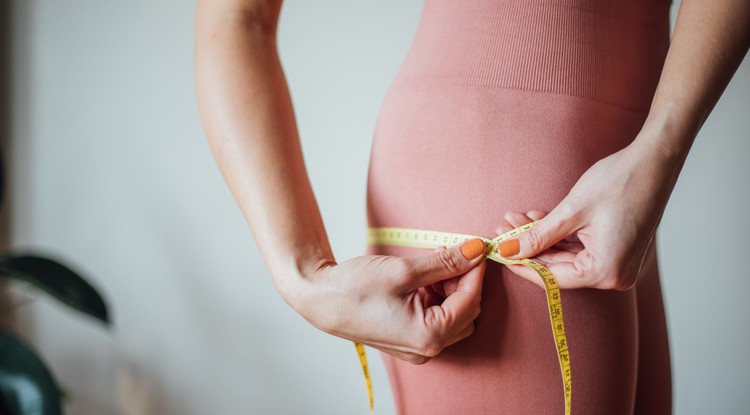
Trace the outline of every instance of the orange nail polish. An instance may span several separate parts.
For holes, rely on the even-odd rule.
[[[498,249],[501,256],[506,257],[515,255],[520,252],[520,243],[518,239],[512,239],[502,243],[498,245]]]
[[[480,255],[485,253],[486,248],[484,242],[479,238],[475,238],[468,241],[461,245],[460,249],[462,253],[466,259],[474,259]]]

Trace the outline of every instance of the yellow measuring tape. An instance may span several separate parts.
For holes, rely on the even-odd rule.
[[[543,265],[531,259],[508,259],[501,256],[498,250],[498,245],[506,240],[532,228],[536,222],[532,222],[505,233],[493,239],[489,239],[471,235],[423,230],[405,228],[383,227],[368,228],[368,243],[372,245],[390,245],[421,248],[436,248],[442,246],[452,246],[476,238],[482,239],[486,246],[485,254],[487,258],[503,264],[521,264],[532,268],[542,279],[546,295],[549,315],[563,381],[565,405],[565,415],[571,415],[572,382],[570,364],[570,359],[563,320],[560,290],[554,275]],[[369,372],[364,346],[360,343],[354,343],[358,353],[366,384],[371,414],[374,413],[374,399],[371,378]]]

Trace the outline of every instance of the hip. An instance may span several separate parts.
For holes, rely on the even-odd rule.
[[[645,115],[600,102],[573,96],[532,91],[465,85],[426,83],[392,84],[381,107],[374,135],[368,177],[368,216],[370,226],[425,227],[429,229],[489,236],[506,210],[552,209],[566,194],[584,172],[597,161],[627,146],[637,135],[645,119]]]

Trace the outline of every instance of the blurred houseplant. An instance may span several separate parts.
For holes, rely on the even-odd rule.
[[[17,415],[58,415],[63,413],[61,390],[52,374],[34,350],[16,335],[4,328],[0,328],[0,414]],[[0,252],[0,279],[12,281],[12,284],[25,284],[48,294],[63,304],[95,318],[109,328],[109,319],[106,305],[99,293],[80,275],[58,261],[30,252]],[[0,156],[0,210],[4,199],[5,179],[2,153]],[[9,313],[14,307],[8,304],[0,304],[0,313]]]

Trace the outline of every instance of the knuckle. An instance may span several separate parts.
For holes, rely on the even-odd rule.
[[[576,279],[579,286],[587,286],[595,284],[601,281],[601,273],[590,267],[586,267],[582,269],[575,268],[572,272],[572,277]]]
[[[460,273],[461,269],[460,263],[456,256],[452,251],[448,250],[439,251],[437,255],[438,259],[446,271],[447,272],[452,275]]]
[[[427,357],[434,357],[438,355],[442,350],[442,347],[440,347],[434,344],[430,344],[432,345],[427,345],[423,350],[423,355]]]
[[[408,362],[417,365],[421,365],[429,361],[430,359],[429,357],[416,355],[412,355],[406,359]]]
[[[472,309],[474,310],[472,320],[476,319],[480,314],[481,312],[481,307],[478,302],[475,307]]]
[[[574,218],[578,213],[578,211],[574,208],[572,204],[564,201],[558,205],[557,209],[558,209],[560,213],[560,217],[565,218]]]
[[[438,355],[442,350],[442,346],[439,340],[436,335],[427,335],[421,340],[417,349],[421,356],[430,357],[434,357]]]
[[[635,278],[623,270],[617,267],[606,267],[601,274],[601,278],[598,284],[599,288],[610,290],[625,291],[631,288],[634,284]]]
[[[538,251],[542,249],[544,244],[544,237],[541,228],[538,224],[537,226],[533,227],[527,231],[527,242],[530,248],[535,251]]]
[[[411,262],[405,257],[394,257],[392,262],[392,266],[394,271],[392,275],[397,282],[401,282],[406,280],[410,280],[414,278],[417,272],[415,268]]]
[[[601,276],[603,275],[601,271],[595,262],[591,260],[590,256],[587,256],[585,260],[581,263],[576,263],[570,271],[569,276],[574,286],[579,287],[596,287],[602,280]]]
[[[616,289],[617,285],[615,278],[611,276],[605,276],[601,281],[599,284],[599,287],[606,290],[612,290]]]
[[[614,267],[607,265],[609,266],[601,266],[594,270],[589,274],[594,276],[591,281],[592,285],[597,288],[604,289],[612,289],[614,285],[616,274]]]

